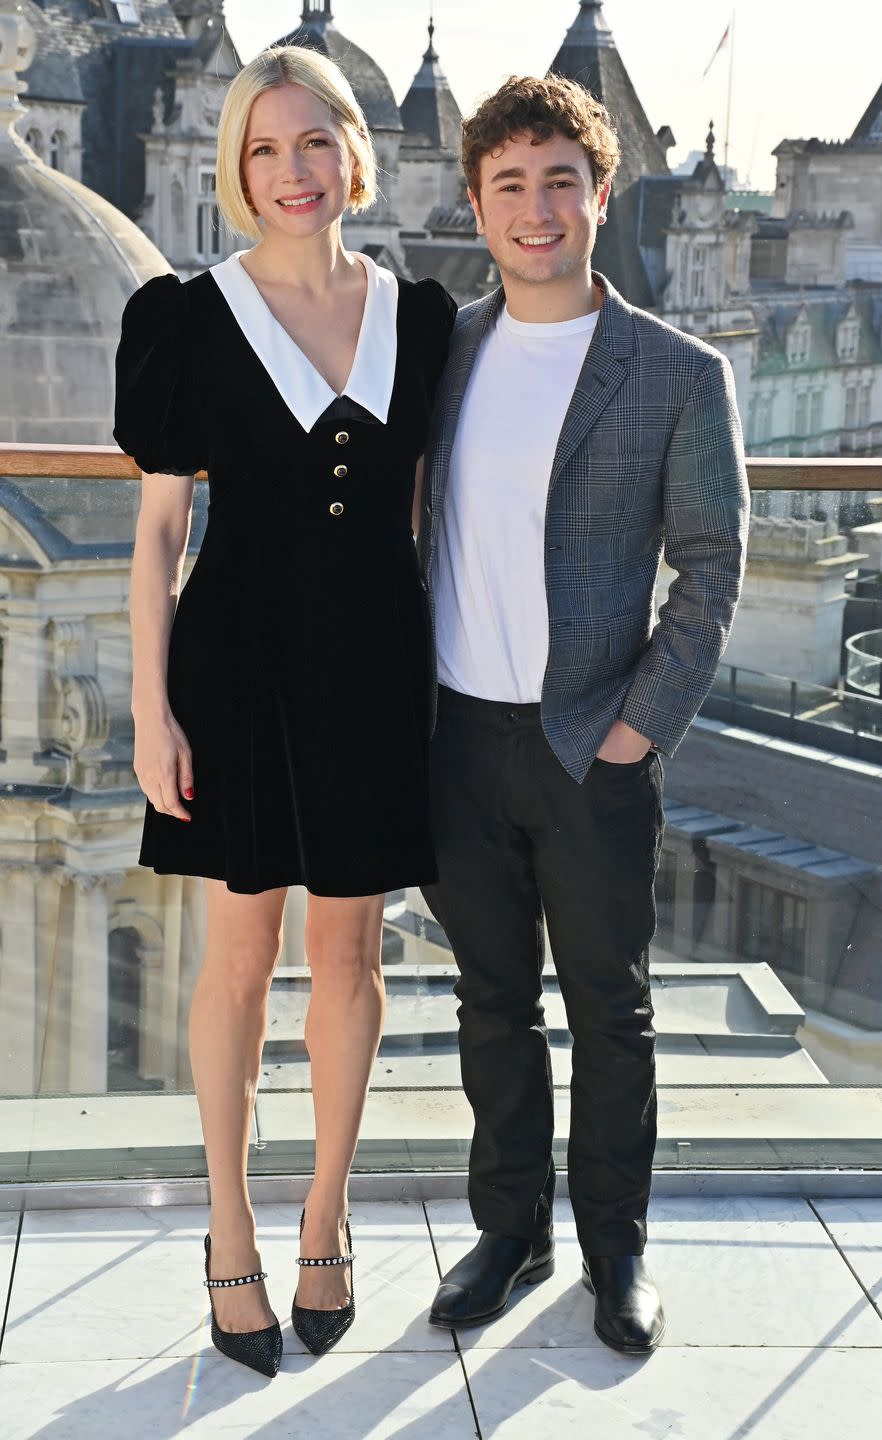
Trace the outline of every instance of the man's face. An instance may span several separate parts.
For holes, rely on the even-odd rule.
[[[480,168],[480,197],[468,192],[480,230],[502,274],[527,283],[548,283],[588,269],[596,235],[599,213],[605,212],[610,186],[596,194],[590,160],[579,141],[557,134],[539,143],[527,132],[508,139],[500,151],[482,157]]]

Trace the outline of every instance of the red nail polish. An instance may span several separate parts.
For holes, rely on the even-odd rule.
[[[184,798],[189,799],[194,798],[194,792],[193,788],[189,788],[183,791]]]

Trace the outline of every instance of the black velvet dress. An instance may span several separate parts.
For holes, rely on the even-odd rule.
[[[302,883],[317,895],[356,897],[434,881],[437,873],[429,829],[426,772],[430,668],[428,604],[410,529],[414,471],[425,446],[435,390],[445,361],[456,305],[438,283],[399,281],[368,263],[369,301],[347,394],[337,399],[273,317],[235,257],[216,270],[232,281],[245,309],[238,313],[211,271],[182,284],[172,275],[151,280],[131,298],[125,310],[117,362],[116,440],[147,472],[209,472],[210,502],[204,540],[175,612],[168,657],[168,700],[192,748],[195,792],[189,824],[146,807],[140,862],[156,872],[217,877],[239,894]],[[370,301],[381,276],[383,301]]]

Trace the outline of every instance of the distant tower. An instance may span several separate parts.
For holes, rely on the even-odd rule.
[[[401,116],[405,131],[400,152],[401,167],[397,207],[400,221],[406,230],[423,228],[432,209],[453,207],[461,196],[462,180],[460,163],[462,116],[434,47],[435,27],[431,16],[428,29],[429,44],[419,69],[401,106]]]
[[[639,220],[640,177],[669,174],[665,150],[673,138],[667,130],[658,135],[653,130],[616,47],[612,33],[604,15],[601,0],[580,0],[580,9],[549,71],[576,81],[591,91],[607,108],[615,124],[622,149],[622,159],[616,176],[606,225],[600,229],[594,254],[597,268],[609,278],[631,303],[651,307],[655,297],[640,253]]]

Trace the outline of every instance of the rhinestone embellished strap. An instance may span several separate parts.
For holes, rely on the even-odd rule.
[[[296,1262],[300,1266],[325,1266],[340,1265],[352,1262],[355,1257],[354,1252],[337,1257],[322,1259],[310,1259],[299,1257]]]
[[[247,1276],[229,1279],[219,1279],[211,1280],[207,1279],[202,1283],[209,1288],[221,1288],[252,1283],[266,1279],[268,1272],[260,1272]]]

